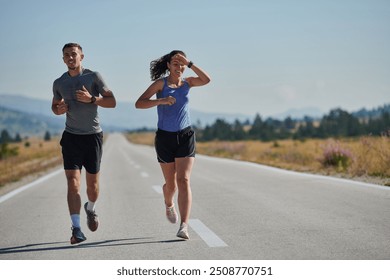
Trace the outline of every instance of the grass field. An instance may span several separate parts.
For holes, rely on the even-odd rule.
[[[55,138],[49,141],[43,141],[42,139],[32,138],[19,143],[8,144],[9,148],[17,151],[17,155],[8,157],[5,159],[0,160],[0,186],[19,180],[25,176],[46,170],[47,169],[58,165],[62,163],[61,149],[59,143],[59,139]]]
[[[390,137],[384,136],[382,137],[367,137],[343,139],[330,139],[324,140],[316,139],[312,139],[304,141],[292,140],[284,140],[271,142],[251,141],[235,141],[237,142],[223,141],[197,142],[197,152],[200,154],[234,159],[258,163],[290,170],[349,178],[386,185],[390,185]],[[154,137],[154,133],[131,133],[126,136],[130,141],[140,144],[153,145]]]
[[[197,142],[197,152],[201,154],[253,162],[290,170],[342,177],[390,186],[390,136],[381,137],[365,137],[349,139],[338,139],[319,140],[313,139],[304,141],[286,140],[270,142],[252,141],[239,141],[235,142],[223,141]],[[0,160],[0,186],[17,181],[26,176],[37,173],[62,164],[61,149],[58,138],[54,138],[50,141],[45,141],[33,138],[18,144],[9,144],[10,149],[17,149],[18,155]],[[130,133],[126,135],[129,141],[139,144],[154,145],[154,132],[147,133]]]

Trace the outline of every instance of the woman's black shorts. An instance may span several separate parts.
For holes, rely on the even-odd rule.
[[[78,135],[74,134],[64,131],[60,143],[62,147],[63,160],[64,164],[64,169],[69,170],[82,169],[82,166],[84,166],[87,172],[91,174],[97,174],[100,170],[100,166],[102,155],[103,136],[103,132],[95,134],[87,135]]]
[[[195,148],[196,144],[195,133],[191,127],[188,127],[178,132],[170,132],[159,129],[157,130],[155,138],[155,147],[157,155],[158,162],[163,163],[170,163],[175,161],[175,158],[191,157],[195,157]]]

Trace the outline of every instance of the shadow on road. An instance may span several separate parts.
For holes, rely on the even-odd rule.
[[[14,247],[0,248],[0,255],[9,254],[31,252],[47,251],[58,250],[65,250],[78,248],[79,249],[85,249],[99,247],[105,247],[126,246],[148,244],[155,244],[168,243],[181,242],[185,241],[183,239],[163,240],[151,240],[151,237],[147,237],[143,238],[138,238],[116,239],[108,240],[93,242],[88,243],[88,241],[78,244],[74,245],[69,245],[69,241],[57,242],[40,243],[32,244],[28,244]]]

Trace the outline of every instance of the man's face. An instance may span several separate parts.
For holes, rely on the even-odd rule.
[[[69,70],[74,70],[80,67],[81,67],[81,61],[83,60],[84,56],[80,49],[76,47],[68,47],[70,48],[65,48],[63,52],[63,60],[64,62],[67,66]]]

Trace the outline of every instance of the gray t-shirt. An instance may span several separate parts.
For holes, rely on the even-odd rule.
[[[65,130],[70,133],[74,134],[83,135],[93,134],[101,132],[102,130],[100,126],[98,112],[96,104],[90,104],[77,101],[76,95],[76,91],[80,89],[84,85],[91,95],[98,97],[100,94],[109,90],[100,74],[97,72],[92,71],[88,69],[83,69],[82,73],[78,76],[72,77],[67,72],[53,82],[53,93],[55,101],[63,99],[68,106],[68,111],[66,114],[66,119]]]

